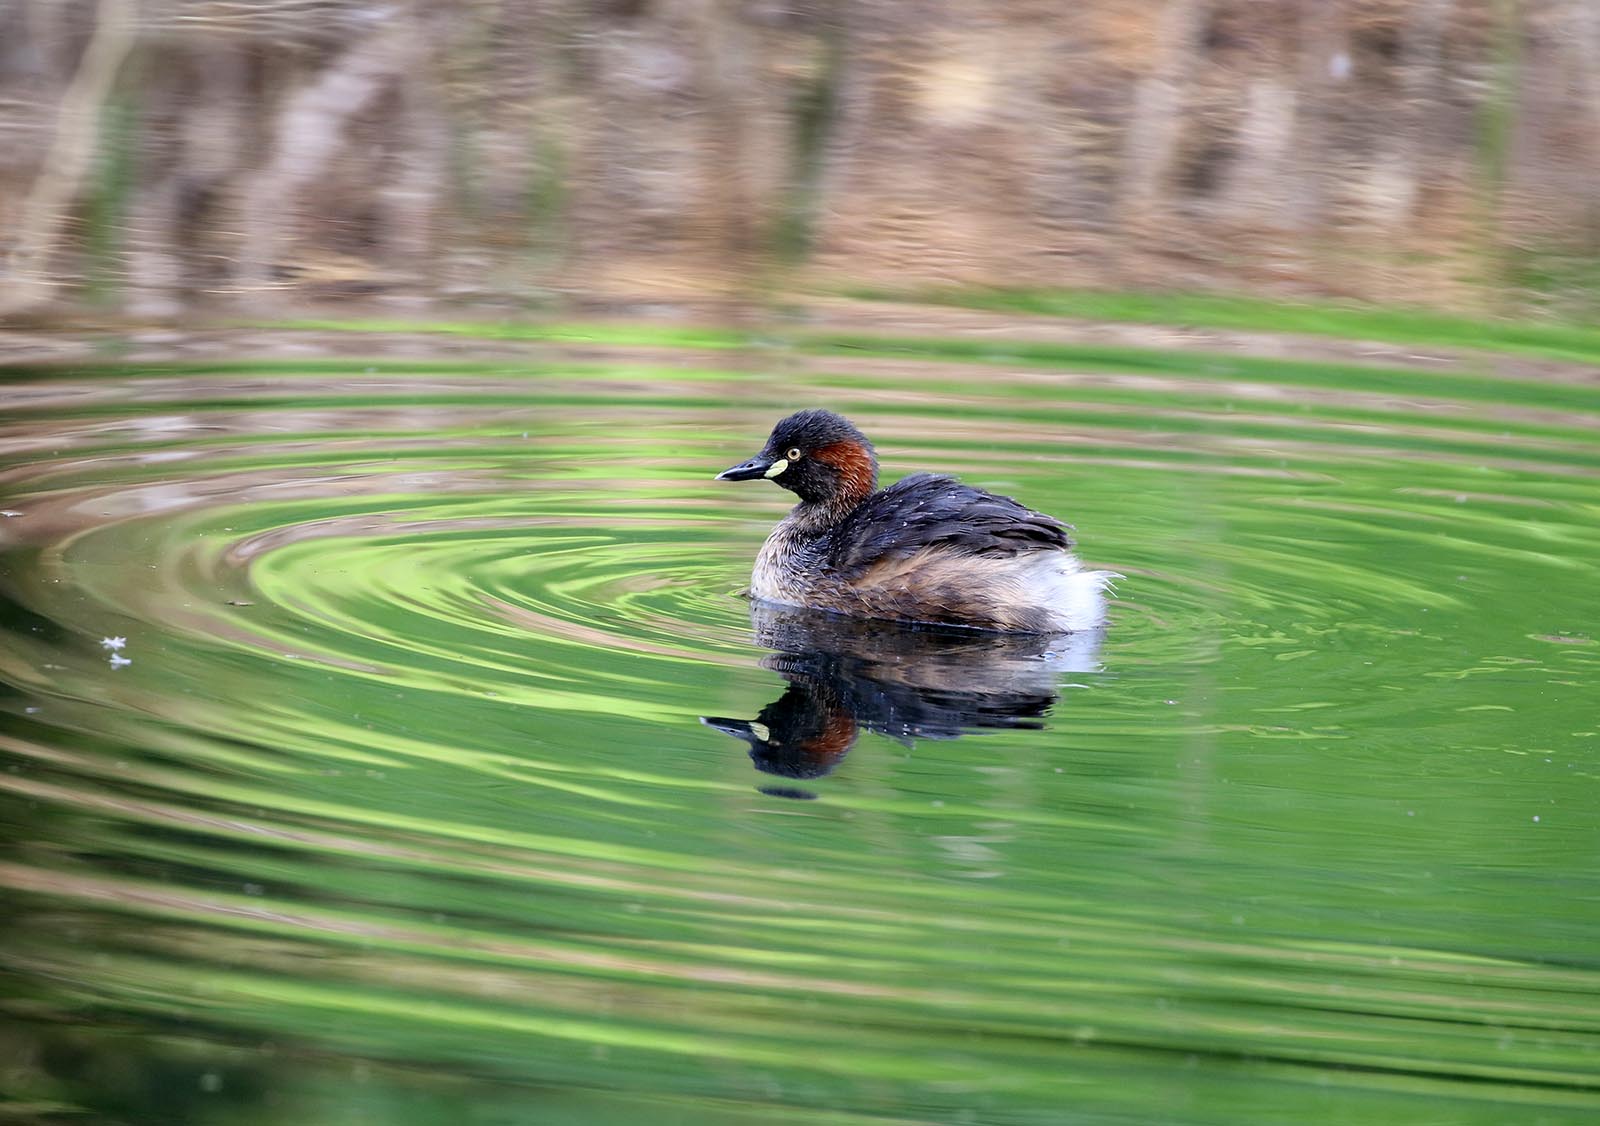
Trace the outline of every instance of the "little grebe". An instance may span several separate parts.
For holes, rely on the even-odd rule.
[[[1095,628],[1105,623],[1104,591],[1115,573],[1082,570],[1062,523],[1007,498],[967,486],[949,477],[919,473],[876,491],[877,463],[871,443],[847,420],[827,410],[804,410],[779,421],[759,455],[718,475],[718,481],[766,478],[798,495],[800,501],[769,535],[755,562],[750,593],[762,601],[869,617],[1017,632],[1056,633]]]

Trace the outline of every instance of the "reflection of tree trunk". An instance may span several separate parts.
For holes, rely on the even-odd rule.
[[[445,175],[448,136],[445,121],[432,95],[434,83],[414,80],[402,83],[396,150],[387,158],[395,173],[377,193],[381,217],[379,230],[386,267],[400,276],[407,288],[416,293],[429,270],[429,265],[436,253],[439,202]]]
[[[701,179],[706,191],[698,205],[706,234],[710,236],[731,318],[739,319],[753,287],[756,243],[753,199],[748,176],[750,113],[752,106],[748,41],[731,0],[714,0],[699,11],[703,24],[698,30],[703,51],[702,62],[710,128],[702,135],[703,158]]]
[[[1571,44],[1577,59],[1578,87],[1582,94],[1577,145],[1572,157],[1590,172],[1582,181],[1582,214],[1579,224],[1582,251],[1590,255],[1600,251],[1600,185],[1592,171],[1600,151],[1600,10],[1591,2],[1574,4],[1570,17],[1574,22]]]
[[[1288,170],[1296,142],[1295,127],[1297,104],[1296,92],[1290,85],[1275,76],[1252,80],[1246,92],[1243,117],[1239,130],[1237,158],[1228,178],[1228,211],[1238,220],[1271,228],[1280,225],[1283,198],[1289,181]]]
[[[146,186],[139,192],[131,214],[128,236],[128,268],[129,312],[139,316],[172,317],[181,311],[181,294],[185,281],[176,239],[180,209],[180,174],[176,170],[154,184]]]
[[[1600,14],[1592,0],[1570,0],[1513,6],[1506,2],[1507,37],[1522,32],[1526,59],[1507,58],[1505,88],[1518,91],[1523,128],[1509,128],[1511,150],[1503,155],[1502,179],[1514,191],[1503,201],[1516,216],[1509,233],[1540,255],[1557,248],[1555,260],[1600,252],[1600,179],[1594,170],[1600,154]],[[1521,30],[1512,21],[1514,12],[1525,22]]]
[[[1496,0],[1495,63],[1489,98],[1482,114],[1482,136],[1477,153],[1479,189],[1478,212],[1479,242],[1495,276],[1503,276],[1505,254],[1534,235],[1543,209],[1537,193],[1548,174],[1547,131],[1551,105],[1561,100],[1560,79],[1539,45],[1537,4],[1526,10],[1513,0]]]
[[[1418,0],[1403,34],[1399,80],[1402,95],[1368,183],[1368,211],[1379,226],[1394,231],[1404,231],[1413,217],[1421,180],[1420,168],[1432,154],[1428,126],[1430,114],[1442,104],[1446,92],[1440,88],[1444,36],[1454,0]]]
[[[133,44],[136,0],[101,0],[96,11],[94,30],[60,106],[54,140],[23,206],[14,243],[6,265],[6,276],[0,280],[0,313],[18,311],[40,304],[50,297],[57,284],[46,275],[49,259],[96,150],[102,112],[117,75]]]
[[[267,287],[281,256],[285,235],[291,230],[299,194],[323,172],[340,143],[348,120],[366,107],[383,88],[414,64],[418,45],[417,30],[408,11],[392,14],[385,26],[335,59],[322,73],[288,98],[278,115],[273,134],[273,150],[264,168],[250,176],[243,200],[242,242],[235,270],[235,283],[246,291]]]
[[[1302,229],[1316,227],[1327,220],[1332,191],[1330,181],[1340,163],[1337,157],[1337,142],[1330,127],[1333,82],[1345,82],[1350,64],[1347,46],[1343,0],[1299,0],[1301,33],[1297,112],[1294,123],[1295,177],[1288,185],[1286,215],[1291,226]]]
[[[1136,228],[1155,215],[1169,189],[1171,174],[1184,121],[1183,93],[1194,58],[1197,35],[1209,8],[1209,0],[1170,0],[1159,17],[1153,67],[1136,85],[1133,113],[1128,125],[1122,195],[1124,221]]]
[[[1572,8],[1573,31],[1571,42],[1579,62],[1577,84],[1583,95],[1584,136],[1588,153],[1594,153],[1600,146],[1600,10],[1592,3],[1577,3]],[[1591,176],[1590,185],[1600,188]]]
[[[816,74],[808,77],[792,95],[784,121],[788,133],[789,161],[780,165],[784,178],[777,187],[769,250],[778,269],[790,268],[807,259],[813,247],[822,198],[827,194],[826,175],[832,165],[828,158],[831,140],[837,122],[841,88],[845,80],[848,49],[847,5],[837,0],[820,0],[816,7]]]

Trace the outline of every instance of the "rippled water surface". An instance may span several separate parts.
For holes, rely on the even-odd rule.
[[[133,1123],[810,1122],[1580,1123],[1600,1118],[1600,644],[1600,385],[1583,372],[1519,373],[1488,359],[1428,370],[1158,353],[942,354],[854,342],[794,349],[539,350],[500,361],[343,361],[15,372],[3,383],[0,656],[5,980],[0,1060],[12,1113]],[[878,442],[887,477],[937,467],[1075,522],[1085,560],[1124,573],[1107,632],[1050,643],[933,635],[752,613],[737,592],[787,493],[710,478],[754,450],[780,413],[816,404],[847,412]]]

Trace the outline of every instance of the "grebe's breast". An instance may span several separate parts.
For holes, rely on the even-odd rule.
[[[823,547],[818,537],[804,533],[792,518],[786,518],[775,527],[758,553],[752,572],[750,592],[753,597],[767,602],[797,606],[807,605],[816,591],[819,574],[825,567]]]

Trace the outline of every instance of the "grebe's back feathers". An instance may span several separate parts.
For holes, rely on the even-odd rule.
[[[892,557],[939,547],[966,554],[1011,557],[1025,552],[1068,549],[1072,543],[1062,523],[1006,497],[989,493],[942,475],[919,473],[907,477],[864,500],[838,527],[831,564],[844,576],[861,571]]]

